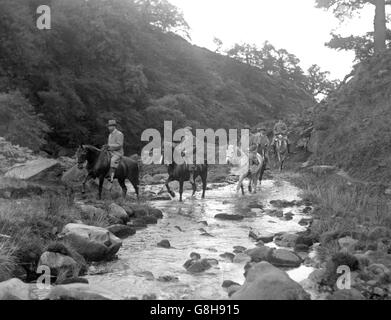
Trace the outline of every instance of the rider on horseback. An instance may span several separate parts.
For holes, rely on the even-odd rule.
[[[287,143],[288,154],[289,152],[290,154],[290,142],[288,138],[288,128],[286,124],[281,120],[279,120],[275,125],[273,131],[274,135],[273,140],[271,146],[273,146],[275,148],[277,140],[278,140],[278,137],[280,134]]]
[[[123,143],[124,145],[124,134],[117,129],[117,122],[114,120],[109,120],[108,125],[107,124],[110,134],[108,139],[108,143],[105,147],[109,152],[111,157],[110,168],[108,176],[109,181],[112,183],[114,179],[115,172],[118,167],[121,160],[124,154]]]

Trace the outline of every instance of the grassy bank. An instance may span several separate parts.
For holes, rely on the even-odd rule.
[[[379,192],[377,186],[351,183],[344,178],[337,175],[328,175],[318,176],[307,173],[296,175],[291,178],[292,182],[302,189],[301,195],[304,199],[309,200],[314,204],[314,208],[313,212],[314,222],[311,227],[311,233],[317,236],[321,244],[320,249],[321,256],[325,259],[340,250],[337,242],[341,237],[349,236],[360,241],[359,242],[356,249],[367,250],[375,250],[379,249],[384,240],[386,247],[388,244],[388,239],[383,239],[384,235],[391,231],[391,218],[389,201],[383,193]]]

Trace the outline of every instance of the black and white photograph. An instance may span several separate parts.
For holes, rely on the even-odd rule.
[[[0,0],[0,300],[125,300],[128,307],[143,306],[144,319],[240,317],[261,306],[247,301],[296,300],[391,300],[391,0]]]

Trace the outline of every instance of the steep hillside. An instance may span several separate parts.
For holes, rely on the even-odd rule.
[[[353,77],[335,93],[329,97],[328,102],[319,110],[315,126],[317,130],[312,138],[315,151],[314,158],[318,161],[323,163],[336,164],[358,178],[374,182],[389,183],[391,178],[391,50],[385,53],[357,66]]]
[[[80,143],[104,144],[107,136],[105,124],[109,118],[117,118],[126,136],[126,153],[140,152],[140,133],[147,128],[162,129],[163,120],[173,120],[175,129],[189,124],[197,127],[228,128],[242,127],[246,123],[253,125],[265,120],[297,116],[315,104],[314,98],[294,83],[266,73],[235,60],[192,45],[182,38],[172,33],[164,32],[146,23],[146,19],[137,9],[134,1],[110,0],[83,1],[79,0],[48,0],[52,10],[52,29],[41,31],[36,28],[36,9],[40,2],[35,0],[2,0],[0,4],[0,86],[1,102],[0,113],[8,115],[0,120],[0,134],[14,142],[22,144],[25,136],[34,137],[38,135],[39,139],[30,138],[28,148],[41,149],[53,154],[69,152]]]

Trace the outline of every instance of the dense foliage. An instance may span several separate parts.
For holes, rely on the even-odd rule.
[[[30,143],[37,147],[43,143],[44,134],[48,132],[44,149],[55,154],[61,147],[74,148],[80,143],[104,144],[108,134],[105,125],[108,119],[113,118],[118,120],[125,135],[127,154],[140,151],[140,137],[143,130],[150,127],[162,129],[163,120],[173,120],[175,128],[186,125],[216,128],[242,127],[245,123],[252,125],[271,119],[296,117],[315,104],[312,87],[304,86],[300,81],[306,78],[297,67],[296,58],[285,51],[279,51],[281,58],[274,61],[280,63],[278,72],[271,72],[192,45],[182,37],[188,37],[189,28],[180,11],[165,0],[46,0],[52,11],[52,30],[40,30],[36,28],[37,8],[42,2],[37,0],[1,0],[0,5],[0,90],[2,100],[11,101],[0,107],[6,114],[17,90],[26,101],[16,97],[28,112],[29,121],[35,116],[40,121],[29,129],[37,133],[38,140]],[[19,123],[10,124],[14,131],[24,131]],[[299,81],[293,76],[295,72],[301,75]]]

